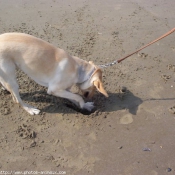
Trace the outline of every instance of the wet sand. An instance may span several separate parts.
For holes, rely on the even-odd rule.
[[[175,33],[136,54],[119,64],[103,70],[103,77],[105,88],[109,94],[109,99],[97,93],[93,98],[96,108],[94,112],[90,114],[84,113],[76,108],[67,100],[47,95],[45,88],[38,85],[18,70],[17,74],[22,100],[40,109],[41,115],[31,116],[20,107],[12,102],[11,95],[0,89],[0,170],[33,171],[65,171],[69,175],[85,175],[89,174],[104,175],[154,175],[175,174],[175,155],[174,151],[175,129],[175,63],[174,59],[175,53]],[[76,0],[72,1],[64,0],[55,0],[51,1],[41,0],[36,1],[16,0],[5,0],[0,2],[0,33],[11,32],[21,32],[30,34],[43,39],[55,45],[68,51],[71,55],[75,55],[85,60],[90,60],[97,64],[104,64],[120,58],[130,53],[174,28],[175,14],[174,8],[175,4],[174,0],[162,1],[135,0],[129,1],[116,0],[102,1],[98,0],[92,1]],[[126,88],[125,93],[121,91],[122,87]]]

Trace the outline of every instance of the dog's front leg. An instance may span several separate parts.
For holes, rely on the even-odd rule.
[[[79,105],[81,109],[85,109],[89,111],[91,111],[94,107],[93,102],[86,102],[86,104],[81,96],[70,92],[66,90],[55,90],[51,89],[53,90],[48,89],[47,93],[50,94],[54,95],[55,96],[65,98],[70,100],[71,101],[76,101]]]

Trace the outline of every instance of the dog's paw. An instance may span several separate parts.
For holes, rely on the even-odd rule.
[[[85,109],[89,111],[93,111],[92,110],[94,107],[94,102],[86,102],[83,107],[83,109]]]
[[[36,115],[40,113],[40,110],[36,109],[37,108],[25,106],[24,109],[31,115]]]

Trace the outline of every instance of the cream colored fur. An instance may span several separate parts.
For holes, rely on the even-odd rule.
[[[94,106],[92,102],[85,103],[82,97],[69,91],[72,85],[77,84],[83,92],[87,97],[91,97],[93,94],[95,89],[102,93],[106,96],[108,96],[102,85],[102,73],[100,69],[91,62],[85,61],[77,57],[71,56],[63,50],[55,47],[47,42],[40,39],[27,34],[17,33],[8,33],[0,35],[0,81],[4,88],[8,90],[11,94],[14,102],[19,103],[26,111],[32,115],[37,114],[41,111],[26,104],[21,100],[18,89],[18,84],[16,80],[15,71],[16,66],[18,67],[37,83],[43,86],[48,87],[47,93],[59,97],[66,98],[72,101],[77,104],[80,108],[89,110],[90,112]]]

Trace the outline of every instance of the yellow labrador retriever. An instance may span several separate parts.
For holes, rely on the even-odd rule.
[[[92,97],[95,90],[96,89],[107,97],[109,96],[104,89],[102,83],[102,71],[96,66],[92,62],[88,62],[74,56],[70,56],[68,53],[61,49],[55,47],[47,42],[40,39],[27,34],[19,33],[7,33],[0,35],[0,81],[3,87],[11,93],[14,102],[19,103],[26,111],[32,115],[37,114],[41,111],[26,104],[20,98],[18,89],[19,89],[15,74],[15,70],[16,66],[26,73],[32,79],[39,84],[43,86],[48,87],[47,93],[55,96],[64,98],[68,99],[78,105],[81,109],[85,109],[91,111],[94,107],[93,102],[87,102],[85,103],[82,97],[69,91],[69,90],[73,84],[77,84],[82,91],[85,97]]]

